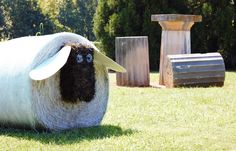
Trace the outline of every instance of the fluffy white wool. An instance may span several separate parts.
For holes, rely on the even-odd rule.
[[[7,124],[32,128],[36,128],[41,127],[52,130],[62,130],[80,127],[85,127],[99,125],[105,113],[107,105],[108,95],[108,79],[106,67],[99,63],[95,63],[96,81],[95,97],[90,103],[80,102],[76,104],[71,104],[63,102],[61,97],[59,84],[60,80],[60,71],[49,78],[41,81],[35,81],[29,78],[29,72],[44,61],[58,52],[61,47],[68,43],[79,43],[89,45],[93,47],[98,51],[91,42],[81,36],[70,33],[60,33],[46,36],[39,36],[25,37],[11,40],[6,42],[0,43],[0,124],[2,125]]]

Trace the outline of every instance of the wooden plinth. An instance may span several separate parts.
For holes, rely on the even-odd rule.
[[[201,22],[202,20],[202,16],[198,15],[193,15],[177,14],[155,14],[157,15],[152,15],[151,18],[152,21],[159,21],[157,22],[166,21],[175,21],[190,22]]]
[[[190,54],[191,52],[191,37],[190,32],[192,25],[193,27],[194,22],[200,22],[202,19],[202,17],[198,15],[192,15],[172,14],[160,14],[158,15],[152,15],[151,18],[152,21],[158,21],[162,28],[161,48],[160,53],[160,63],[159,70],[160,74],[159,83],[160,85],[164,85],[166,68],[166,57],[167,55],[180,54]]]
[[[150,70],[149,69],[149,58],[148,37],[144,36],[138,36],[134,37],[116,37],[115,43],[116,51],[116,62],[123,66],[128,71],[125,73],[117,73],[116,75],[117,85],[121,86],[140,87],[144,87],[149,86],[150,81],[149,74]]]

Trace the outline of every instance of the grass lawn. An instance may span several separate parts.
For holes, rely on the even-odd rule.
[[[145,88],[135,88],[119,87],[115,86],[115,74],[110,74],[110,97],[107,112],[100,127],[87,128],[68,131],[57,133],[37,133],[33,131],[26,131],[10,129],[0,129],[0,150],[91,150],[166,150],[236,150],[236,72],[227,72],[226,77],[225,86],[222,88],[210,87],[212,88],[183,88],[169,89]],[[153,73],[151,76],[151,82],[158,82],[158,73]]]

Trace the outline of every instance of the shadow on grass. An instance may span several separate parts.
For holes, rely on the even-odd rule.
[[[31,140],[40,141],[41,143],[48,144],[71,144],[76,143],[87,140],[89,141],[92,140],[107,138],[113,137],[117,137],[125,135],[130,135],[136,132],[130,129],[123,130],[122,128],[118,126],[106,125],[100,125],[102,126],[87,128],[83,128],[71,130],[70,131],[54,132],[51,133],[45,132],[38,133],[34,131],[30,130],[23,130],[7,128],[0,128],[0,135],[4,135],[5,136],[18,138],[27,140]]]

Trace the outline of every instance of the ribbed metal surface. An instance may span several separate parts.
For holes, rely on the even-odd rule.
[[[167,66],[167,70],[166,74],[165,83],[166,87],[190,86],[223,86],[225,78],[225,68],[224,61],[222,57],[219,53],[209,53],[205,54],[196,54],[174,55],[168,55],[167,58],[168,59]]]

